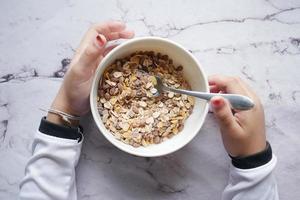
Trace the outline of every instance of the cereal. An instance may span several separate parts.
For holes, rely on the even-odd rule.
[[[146,123],[149,124],[153,124],[154,122],[154,118],[152,117],[150,117],[146,119]]]
[[[139,103],[139,107],[140,106],[144,108],[147,107],[147,103],[143,101],[140,101]]]
[[[169,92],[168,95],[169,98],[173,98],[174,97],[174,93],[173,92]]]
[[[155,119],[159,117],[160,116],[160,112],[154,112],[152,116],[154,117],[152,118],[156,118]]]
[[[182,75],[183,67],[174,65],[172,60],[166,55],[149,51],[143,52],[136,52],[124,58],[117,60],[106,69],[100,82],[99,87],[97,100],[99,113],[106,128],[113,134],[115,138],[134,147],[147,146],[153,144],[158,144],[180,133],[184,126],[184,122],[192,112],[193,107],[195,102],[193,97],[178,94],[171,92],[165,92],[156,97],[157,89],[155,88],[156,82],[154,75],[159,75],[167,86],[178,88],[189,89],[188,83],[184,80]]]
[[[117,71],[113,73],[114,78],[118,78],[122,76],[123,75],[122,72],[119,72]]]
[[[156,94],[158,92],[156,88],[151,88],[150,91],[152,94]]]

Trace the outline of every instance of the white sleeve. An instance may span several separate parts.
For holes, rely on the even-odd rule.
[[[271,160],[267,163],[261,166],[255,168],[249,169],[241,169],[237,168],[232,165],[230,166],[229,182],[222,195],[222,200],[279,200],[276,181],[272,172],[274,170],[277,160],[274,154]]]
[[[37,199],[42,200],[73,200],[77,199],[77,195],[75,177],[75,169],[81,152],[82,140],[79,143],[78,140],[61,138],[44,134],[38,131],[35,136],[32,148],[32,155],[25,169],[25,176],[20,185],[19,199],[24,200],[33,200]]]

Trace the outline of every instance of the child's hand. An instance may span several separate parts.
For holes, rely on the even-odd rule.
[[[233,112],[228,101],[221,97],[215,97],[211,100],[211,104],[214,112],[214,114],[218,121],[222,135],[223,142],[226,150],[232,156],[246,156],[254,154],[264,150],[266,146],[265,128],[264,113],[263,108],[261,104],[259,99],[254,92],[250,89],[248,85],[239,78],[237,78],[219,75],[210,76],[209,78],[210,91],[213,93],[219,93],[217,92],[239,94],[247,96],[253,99],[255,105],[253,109],[246,111],[235,111]]]
[[[71,63],[68,71],[65,76],[63,83],[51,107],[52,108],[74,115],[81,116],[90,110],[89,103],[89,94],[94,73],[98,65],[103,58],[112,48],[105,48],[105,46],[108,41],[123,38],[131,38],[134,36],[134,32],[125,29],[125,24],[117,21],[100,24],[96,24],[89,29],[82,40]],[[58,122],[57,116],[48,113],[47,120],[54,122]]]

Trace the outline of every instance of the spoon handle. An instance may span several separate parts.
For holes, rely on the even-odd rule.
[[[187,95],[196,97],[210,101],[211,98],[215,96],[220,96],[226,98],[230,103],[233,109],[240,110],[248,110],[254,107],[254,103],[252,99],[246,96],[235,94],[229,94],[213,93],[209,93],[194,91],[185,90],[181,89],[169,88],[171,87],[164,86],[164,90]]]

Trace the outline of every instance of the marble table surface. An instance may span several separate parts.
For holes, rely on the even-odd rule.
[[[27,0],[0,1],[0,160],[0,199],[16,199],[19,183],[23,175],[26,162],[30,156],[31,144],[41,117],[45,114],[37,108],[49,106],[60,85],[69,61],[83,34],[92,23],[115,19],[125,21],[130,28],[135,30],[137,36],[158,36],[171,39],[183,45],[197,57],[208,75],[216,73],[239,76],[246,80],[260,96],[265,108],[267,136],[279,161],[275,171],[281,199],[296,199],[300,197],[299,185],[300,181],[300,135],[299,131],[300,109],[300,0],[294,0],[205,0],[186,1],[182,0],[147,0],[143,1],[133,0],[105,0],[55,0],[49,1]],[[201,131],[193,141],[182,149],[170,155],[158,158],[143,158],[131,156],[114,148],[97,130],[90,114],[82,120],[86,135],[82,153],[77,170],[77,180],[79,199],[87,200],[100,199],[173,199],[219,199],[228,177],[229,160],[222,145],[218,128],[213,116],[209,114]]]

